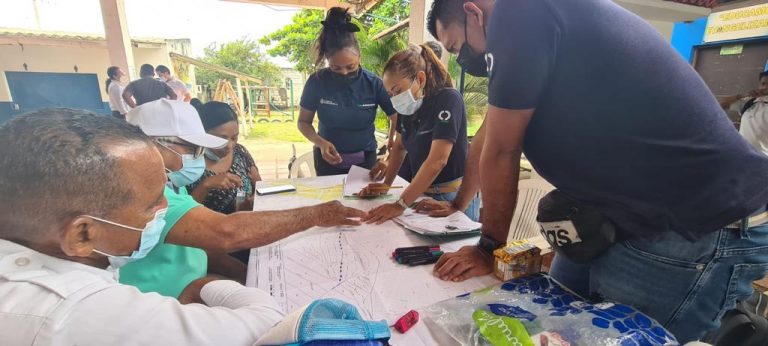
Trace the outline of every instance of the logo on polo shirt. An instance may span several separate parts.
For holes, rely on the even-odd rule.
[[[323,98],[320,99],[320,104],[336,106],[338,106],[338,104],[331,100],[327,100]]]
[[[485,57],[487,68],[488,76],[490,77],[492,73],[494,65],[494,57],[492,53],[486,53]]]
[[[442,110],[438,115],[438,119],[442,122],[448,122],[450,119],[452,115],[450,111],[446,110]]]

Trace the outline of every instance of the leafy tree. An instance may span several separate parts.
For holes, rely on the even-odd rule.
[[[277,44],[267,51],[272,56],[280,56],[285,57],[290,61],[295,63],[295,69],[303,73],[309,74],[314,71],[314,64],[311,49],[319,33],[321,26],[321,22],[324,18],[324,13],[319,10],[302,10],[292,17],[293,22],[278,30],[262,38],[259,43],[267,46],[274,42]]]
[[[471,117],[483,117],[487,111],[488,101],[488,79],[484,77],[476,77],[466,74],[464,84],[464,92],[463,96],[468,115]],[[448,70],[454,82],[455,87],[459,90],[461,72],[461,68],[456,61],[456,55],[451,55],[449,59]]]
[[[407,29],[380,40],[371,40],[372,36],[409,17],[410,9],[410,0],[384,0],[374,9],[354,21],[362,28],[357,36],[361,47],[363,64],[369,70],[380,73],[389,57],[396,52],[405,48],[407,41]],[[263,45],[268,46],[274,44],[267,52],[272,56],[282,56],[294,63],[297,70],[307,74],[314,72],[315,68],[311,49],[319,33],[325,13],[320,10],[302,10],[292,17],[292,23],[264,37],[259,41]]]
[[[407,42],[403,37],[403,33],[401,32],[376,40],[372,40],[361,47],[362,53],[362,63],[365,68],[380,76],[383,74],[383,70],[390,57],[395,53],[400,51],[406,48]]]
[[[274,85],[282,83],[282,73],[279,67],[268,60],[266,55],[261,53],[259,44],[251,39],[243,38],[238,40],[218,45],[214,43],[204,49],[203,61],[213,64],[229,68],[242,73],[254,76],[261,79],[265,85]],[[210,70],[199,68],[196,71],[196,77],[199,84],[216,85],[219,79],[227,79],[234,80],[234,77]]]
[[[410,14],[410,0],[383,0],[371,11],[362,15],[360,20],[369,28],[368,33],[372,36],[408,18]],[[401,33],[405,33],[404,37],[407,37],[407,30],[402,30]]]

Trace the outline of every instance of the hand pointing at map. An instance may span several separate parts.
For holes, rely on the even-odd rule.
[[[316,219],[318,220],[317,225],[321,227],[348,226],[357,226],[362,224],[358,219],[367,217],[367,213],[357,209],[346,207],[338,201],[332,201],[319,205],[316,209]]]

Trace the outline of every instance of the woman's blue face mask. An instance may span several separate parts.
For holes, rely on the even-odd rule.
[[[182,160],[182,166],[180,170],[176,171],[171,171],[166,168],[168,177],[172,184],[177,187],[181,187],[192,184],[201,178],[205,171],[206,165],[204,156],[195,154],[181,154],[162,143],[158,142],[161,146],[180,156]]]

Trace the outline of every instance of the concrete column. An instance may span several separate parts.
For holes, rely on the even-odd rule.
[[[133,56],[131,41],[127,27],[127,21],[125,15],[124,0],[100,0],[102,15],[111,65],[119,66],[127,73],[130,80],[133,80],[137,78]]]
[[[429,41],[437,41],[429,32],[427,29],[427,21],[426,19],[433,2],[433,0],[412,0],[411,5],[409,28],[409,43],[420,44]],[[449,61],[450,54],[444,50],[441,61],[447,66]]]
[[[431,5],[431,0],[412,0],[410,9],[409,36],[409,43],[421,44],[431,39],[426,27],[426,17]]]

